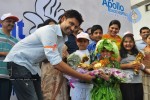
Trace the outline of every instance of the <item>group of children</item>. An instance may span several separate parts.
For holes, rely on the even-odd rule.
[[[145,68],[144,64],[140,63],[132,63],[136,58],[139,52],[137,48],[136,49],[135,41],[133,35],[134,34],[128,33],[127,35],[126,33],[122,39],[119,49],[116,49],[115,46],[109,47],[113,42],[113,40],[110,41],[112,42],[104,43],[104,40],[110,40],[105,38],[100,39],[101,43],[95,43],[95,50],[93,50],[93,57],[95,53],[94,52],[98,52],[96,53],[99,54],[99,58],[94,59],[94,61],[99,61],[105,58],[107,56],[110,62],[106,65],[105,66],[106,68],[110,64],[112,59],[111,59],[114,54],[116,54],[115,50],[118,51],[119,55],[120,56],[116,56],[115,60],[113,59],[116,62],[120,63],[119,66],[114,66],[113,64],[110,66],[108,67],[118,67],[116,68],[121,69],[126,73],[132,75],[132,79],[126,81],[120,84],[119,82],[117,87],[113,85],[111,86],[113,87],[104,87],[103,83],[99,83],[103,86],[103,89],[110,89],[115,92],[111,92],[114,93],[112,98],[111,99],[111,94],[106,93],[105,97],[100,96],[96,95],[99,92],[104,92],[102,91],[98,91],[94,92],[96,97],[93,97],[91,93],[92,89],[94,84],[90,83],[82,82],[78,81],[73,83],[74,87],[75,88],[71,88],[70,95],[72,100],[111,100],[122,100],[120,99],[127,100],[143,100],[143,94],[142,75],[142,71],[149,73],[149,70]],[[81,33],[77,35],[77,39],[76,42],[79,48],[80,49],[73,53],[74,54],[79,56],[80,61],[82,61],[82,58],[86,55],[89,59],[83,63],[89,64],[93,63],[89,60],[91,60],[91,52],[87,49],[89,42],[89,36],[87,33],[81,32]],[[147,34],[146,38],[147,42],[147,46],[144,48],[144,52],[149,52],[150,50],[150,34]],[[79,65],[73,63],[73,59],[71,63],[69,60],[69,64],[75,68],[76,70],[78,66]],[[107,74],[103,73],[102,77],[100,77],[105,79],[106,76],[112,77]],[[96,46],[97,48],[100,44],[104,44],[99,48],[102,50],[97,51]],[[140,70],[138,74],[135,74],[134,69]],[[101,86],[96,88],[101,88],[98,90],[102,90]],[[107,79],[106,82],[108,81]],[[120,50],[120,54],[119,52]],[[120,89],[119,87],[120,85]]]
[[[70,88],[70,94],[71,100],[122,100],[120,99],[127,100],[143,100],[143,92],[142,77],[142,73],[140,70],[138,74],[136,76],[134,70],[136,69],[141,70],[145,72],[149,74],[150,72],[150,71],[143,66],[143,64],[139,63],[132,63],[136,58],[139,52],[137,48],[136,49],[135,41],[131,32],[129,32],[122,38],[118,35],[121,25],[119,21],[117,20],[112,20],[109,25],[108,29],[108,33],[104,34],[103,35],[103,30],[101,26],[99,25],[95,25],[91,28],[91,32],[89,35],[86,33],[82,32],[76,36],[76,43],[78,47],[78,50],[69,55],[67,60],[68,64],[74,68],[74,69],[78,69],[79,62],[80,63],[84,63],[85,65],[89,65],[94,66],[95,62],[99,62],[107,57],[109,59],[109,63],[104,66],[107,67],[114,67],[120,69],[121,69],[126,73],[132,75],[132,80],[129,79],[122,83],[117,83],[117,85],[114,83],[110,83],[112,87],[109,87],[102,82],[100,80],[99,86],[96,86],[93,82],[76,81],[72,83],[73,87]],[[147,34],[146,38],[147,44],[147,45],[144,49],[144,53],[149,53],[150,45],[150,34]],[[111,76],[104,73],[99,73],[99,75],[105,82],[109,82]],[[113,57],[112,57],[117,51],[120,55]],[[106,44],[105,44],[104,40],[106,41],[108,40],[112,40]],[[108,46],[115,42],[116,46]],[[66,93],[66,91],[60,91],[64,89],[63,88],[59,91]],[[82,59],[86,57],[88,58],[84,61]],[[97,50],[97,47],[100,47],[100,50]],[[115,62],[115,64],[120,63],[119,65],[114,65]],[[51,84],[51,89],[53,89],[53,87]],[[67,56],[66,52],[64,56]],[[48,89],[45,88],[44,91]],[[104,44],[105,45],[100,45],[100,44]],[[91,39],[93,40],[91,43]],[[118,47],[117,49],[114,47]],[[51,96],[49,95],[50,96],[45,96],[47,97]],[[64,84],[64,79],[63,82]],[[107,91],[104,90],[109,90]],[[112,92],[109,91],[114,91]],[[54,97],[55,99],[55,94]]]

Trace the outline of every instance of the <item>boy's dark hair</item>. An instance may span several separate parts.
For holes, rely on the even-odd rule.
[[[102,32],[103,34],[103,30],[101,26],[99,25],[93,25],[91,29],[91,34],[93,34],[95,30],[96,31],[98,29],[100,29]]]
[[[56,25],[57,23],[54,19],[50,18],[46,20],[45,19],[44,23],[39,24],[37,28],[39,28],[43,26],[47,25],[51,22],[54,22]]]
[[[91,27],[87,28],[87,30],[85,32],[89,34],[92,34],[87,32],[92,29],[91,28]]]
[[[113,25],[114,24],[118,25],[119,29],[121,28],[121,24],[119,20],[112,20],[109,25],[109,27]]]
[[[139,52],[135,44],[135,41],[133,35],[129,34],[128,34],[124,36],[121,43],[120,54],[121,58],[126,58],[128,53],[128,51],[124,48],[123,43],[127,37],[130,37],[131,39],[134,43],[134,45],[132,49],[131,50],[131,55],[135,55],[135,57],[138,53]]]
[[[62,15],[60,15],[62,16],[58,19],[61,20],[61,19],[64,15],[66,18],[76,18],[78,21],[80,26],[82,24],[83,20],[82,16],[78,11],[74,10],[71,9],[71,10],[64,11],[66,12]],[[60,21],[58,22],[61,23]]]
[[[142,27],[140,30],[140,35],[142,32],[142,30],[150,30],[148,27]]]

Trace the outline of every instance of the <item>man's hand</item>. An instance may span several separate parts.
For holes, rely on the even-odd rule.
[[[88,73],[84,74],[83,75],[83,80],[85,80],[89,82],[93,80],[91,79],[94,79],[96,77],[91,75]]]
[[[0,56],[7,56],[8,52],[0,52]]]

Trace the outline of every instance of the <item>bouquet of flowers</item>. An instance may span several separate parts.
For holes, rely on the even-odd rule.
[[[96,77],[93,81],[94,86],[91,92],[91,100],[121,100],[122,96],[121,98],[121,93],[119,87],[119,83],[124,82],[127,80],[131,79],[132,77],[133,76],[126,73],[122,71],[124,70],[122,70],[117,68],[109,67],[107,67],[111,65],[109,63],[108,66],[106,66],[102,68],[94,70],[90,72],[91,75],[95,75]],[[101,73],[103,73],[109,76],[109,78],[106,78],[102,77]],[[111,63],[115,63],[115,66],[117,66],[120,64],[116,61],[111,61]]]
[[[86,73],[90,72],[89,71],[88,69],[90,69],[90,64],[83,63],[85,62],[89,60],[90,59],[86,56],[87,55],[83,56],[82,60],[79,56],[80,55],[77,55],[74,53],[70,55],[69,56],[67,59],[67,63],[74,69],[79,72],[83,74]],[[78,82],[85,82],[85,81],[77,79],[78,78],[71,77],[73,76],[64,75],[68,80],[71,87],[74,88],[73,84],[71,83]]]
[[[63,75],[68,79],[70,87],[74,88],[73,84],[71,83],[78,82],[85,82],[83,80],[79,80],[78,78],[71,77],[73,76]],[[84,74],[89,72],[89,71],[81,68],[77,68],[76,71],[81,73]]]
[[[128,76],[130,75],[128,75],[121,70],[116,68],[104,68],[102,69],[94,70],[90,72],[90,75],[94,76],[98,76],[96,77],[101,78],[101,76],[99,75],[101,72],[107,74],[105,75],[109,75],[111,77],[117,78],[116,79],[120,82],[118,83],[123,82],[124,82],[131,77]],[[111,81],[110,79],[109,81]],[[107,81],[108,81],[108,80],[107,79]]]

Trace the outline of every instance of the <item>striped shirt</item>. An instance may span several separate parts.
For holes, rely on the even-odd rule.
[[[3,32],[1,28],[0,30],[0,52],[9,52],[11,49],[15,44],[16,43],[19,41],[15,38],[11,36],[9,36],[4,33]],[[5,59],[5,56],[0,55],[0,77],[7,78],[8,76],[7,63],[2,61]]]

